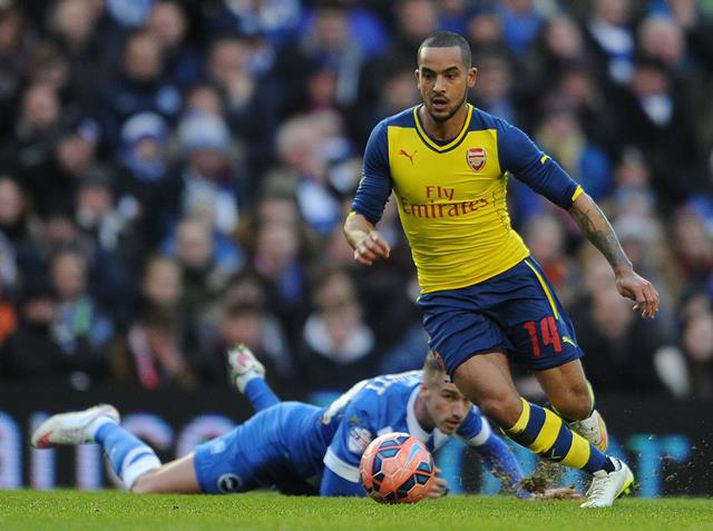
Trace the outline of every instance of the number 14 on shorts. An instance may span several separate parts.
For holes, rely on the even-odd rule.
[[[528,321],[522,324],[529,334],[532,348],[532,352],[535,357],[541,356],[541,346],[552,345],[555,352],[562,352],[562,345],[554,316],[548,316],[538,321]],[[563,340],[568,340],[565,336]]]

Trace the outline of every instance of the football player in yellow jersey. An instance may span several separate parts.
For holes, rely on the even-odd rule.
[[[633,484],[633,473],[622,460],[606,455],[606,428],[594,405],[593,393],[583,371],[574,329],[549,282],[518,234],[511,227],[505,196],[509,173],[569,212],[587,237],[606,257],[615,273],[618,292],[631,299],[643,318],[653,318],[659,308],[659,295],[653,285],[635,272],[608,220],[591,198],[519,129],[468,104],[467,93],[476,84],[477,69],[472,67],[469,43],[456,33],[440,32],[425,39],[418,51],[416,77],[423,103],[380,122],[372,132],[365,151],[362,178],[343,230],[357,261],[365,265],[389,257],[390,247],[375,227],[392,190],[417,269],[421,293],[418,301],[434,353],[438,353],[457,386],[514,440],[546,459],[590,472],[594,477],[582,507],[607,507]],[[512,381],[508,356],[532,368],[553,407],[551,411],[520,398]]]

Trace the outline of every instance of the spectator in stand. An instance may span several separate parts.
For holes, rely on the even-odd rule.
[[[113,191],[111,186],[112,174],[97,168],[87,173],[78,184],[77,191],[74,199],[75,219],[78,227],[82,233],[92,239],[93,244],[101,247],[110,252],[116,251],[119,244],[119,239],[123,228],[123,222],[115,208]]]
[[[294,200],[288,197],[265,196],[258,205],[256,212],[257,216],[252,234],[252,240],[248,244],[250,248],[250,267],[259,274],[266,286],[269,307],[273,309],[291,341],[296,341],[308,311],[306,269],[310,255],[308,231],[305,229]]]
[[[86,110],[92,108],[96,105],[98,81],[105,78],[110,62],[115,57],[106,47],[106,37],[102,38],[99,34],[98,24],[101,16],[101,5],[90,0],[59,0],[52,3],[48,16],[48,31],[67,64],[69,76],[61,94],[66,104],[74,103],[81,106]]]
[[[24,263],[24,257],[31,251],[33,244],[32,226],[37,224],[30,210],[26,194],[16,179],[8,175],[0,175],[0,233],[6,241],[12,253],[14,262]],[[13,291],[16,279],[5,276],[4,280],[6,283],[3,292]]]
[[[55,193],[63,191],[63,184],[51,182],[48,176],[52,163],[55,146],[62,129],[62,110],[60,101],[55,90],[48,86],[35,84],[27,87],[22,93],[19,114],[13,130],[7,131],[10,135],[4,139],[0,159],[5,167],[15,168],[18,178],[29,191],[33,202],[41,213],[45,213],[50,202]]]
[[[652,184],[660,198],[669,204],[676,206],[686,199],[693,191],[701,187],[701,159],[692,136],[691,119],[671,76],[665,65],[655,58],[641,57],[636,62],[631,81],[622,92],[614,92],[613,105],[620,124],[619,139],[622,145],[634,146],[641,150],[652,169]]]
[[[90,294],[89,287],[89,272],[85,257],[79,251],[68,249],[59,252],[50,262],[50,273],[53,285],[58,297],[57,315],[53,325],[53,335],[63,354],[64,363],[71,375],[72,384],[80,390],[105,380],[109,372],[109,346],[113,338],[115,327],[113,322],[104,312]]]
[[[225,235],[232,234],[238,224],[240,204],[247,201],[247,193],[244,189],[244,181],[234,166],[232,157],[230,133],[226,124],[222,119],[211,115],[196,114],[187,116],[181,120],[178,129],[178,135],[181,151],[181,164],[170,178],[166,180],[160,195],[163,212],[151,214],[161,216],[164,234],[170,234],[178,220],[191,213],[194,208],[200,208],[207,200],[213,204],[213,218],[210,223],[216,231]]]
[[[130,117],[141,112],[155,112],[167,119],[176,119],[182,108],[182,95],[176,82],[168,78],[164,70],[164,60],[161,46],[155,37],[145,32],[131,33],[124,46],[119,71],[105,83],[103,94],[102,108],[104,119],[104,125],[109,142],[118,142],[121,125]]]
[[[188,87],[198,81],[201,73],[201,65],[200,56],[194,48],[190,46],[187,40],[188,21],[183,3],[175,0],[156,0],[153,4],[145,22],[144,28],[147,34],[156,39],[162,52],[166,76],[182,88]]]
[[[478,64],[478,82],[475,88],[471,90],[470,98],[477,107],[487,112],[503,118],[516,125],[521,122],[517,112],[514,90],[513,73],[513,66],[507,55],[495,52],[488,52],[475,58],[475,64]]]
[[[277,152],[281,166],[273,170],[274,174],[281,175],[293,182],[301,214],[314,232],[323,235],[331,231],[340,221],[339,199],[337,194],[328,181],[328,162],[321,151],[324,147],[323,129],[317,129],[321,118],[329,120],[329,115],[320,117],[298,116],[284,123],[277,132]]]
[[[116,184],[117,204],[118,213],[128,226],[132,234],[132,238],[125,242],[123,249],[126,268],[136,277],[146,254],[156,247],[163,235],[165,221],[160,214],[164,207],[164,188],[169,175],[168,142],[169,128],[161,116],[155,113],[146,112],[132,116],[121,128],[121,142],[118,153],[120,167]]]
[[[474,3],[467,0],[439,0],[440,16],[440,29],[446,31],[451,31],[463,34],[466,32],[467,17],[469,13],[470,4]]]
[[[713,396],[713,313],[705,311],[694,314],[684,322],[681,338],[681,343],[689,366],[690,384],[690,392],[692,397],[701,400],[710,400]]]
[[[661,297],[661,310],[665,320],[670,320],[672,315],[668,312],[673,310],[672,305],[678,300],[682,287],[681,274],[675,260],[673,247],[666,237],[666,230],[655,208],[654,197],[650,189],[645,186],[631,186],[621,185],[612,198],[611,206],[613,210],[614,227],[618,232],[623,247],[636,267],[655,280],[660,289]]]
[[[324,268],[316,273],[311,296],[316,310],[308,317],[303,330],[300,351],[298,355],[301,366],[300,374],[304,376],[312,388],[327,388],[337,390],[344,390],[358,380],[368,377],[375,372],[378,359],[376,339],[372,329],[364,322],[363,309],[355,283],[347,271],[339,268]]]
[[[22,83],[32,47],[27,30],[27,23],[26,18],[20,8],[12,3],[5,3],[0,9],[0,131],[7,131],[11,129],[14,122]]]
[[[632,79],[634,67],[635,47],[635,40],[633,32],[630,26],[631,6],[630,0],[594,0],[591,4],[591,9],[585,19],[585,33],[588,43],[595,53],[599,62],[597,74],[601,74],[611,83],[622,85],[627,83]]]
[[[536,3],[531,0],[505,0],[505,1],[497,3],[498,7],[497,11],[502,21],[504,40],[508,48],[517,55],[521,56],[525,54],[529,46],[539,33],[543,22],[541,14],[537,10]]]
[[[555,212],[545,212],[531,218],[524,226],[523,236],[533,258],[540,264],[548,279],[555,289],[562,304],[567,307],[573,302],[579,275],[578,267],[565,253],[565,233],[562,223],[556,216]]]
[[[464,34],[474,50],[489,51],[503,51],[507,50],[504,40],[502,21],[497,12],[495,5],[488,3],[483,3],[478,5],[473,6],[468,14]]]
[[[389,39],[387,30],[384,26],[382,19],[376,11],[380,7],[385,10],[391,10],[390,3],[383,3],[379,6],[379,0],[337,0],[318,0],[312,9],[307,8],[301,27],[300,35],[304,36],[311,33],[320,9],[329,8],[333,6],[341,7],[346,11],[349,39],[356,43],[366,58],[370,57],[383,51]]]
[[[72,86],[73,81],[68,58],[58,45],[52,41],[48,40],[37,44],[34,48],[29,58],[27,76],[29,84],[47,85],[55,90],[60,97],[63,104],[78,107],[74,99],[76,95]]]
[[[82,179],[91,173],[97,171],[101,171],[102,165],[99,161],[97,155],[100,133],[97,123],[91,119],[83,119],[66,126],[56,140],[53,156],[50,164],[47,168],[46,185],[54,189],[54,193],[47,202],[48,208],[54,207],[65,208],[70,207],[78,186]],[[46,191],[43,191],[42,195],[46,195]]]
[[[554,79],[558,78],[565,70],[575,64],[588,68],[592,66],[594,59],[590,50],[586,48],[583,32],[574,19],[565,13],[558,13],[545,20],[539,40],[533,48],[529,62],[537,79],[540,91],[545,91]]]
[[[600,201],[611,194],[613,183],[613,170],[611,162],[606,153],[598,146],[592,144],[585,134],[579,122],[574,106],[561,96],[553,95],[545,104],[545,112],[535,133],[535,138],[539,146],[553,157],[595,200]]]
[[[196,84],[187,89],[186,94],[184,113],[185,115],[202,114],[215,116],[217,118],[224,118],[226,115],[226,104],[220,90],[212,83],[206,82]]]
[[[56,293],[47,279],[33,276],[26,281],[20,294],[17,305],[18,309],[17,326],[7,338],[0,349],[0,378],[6,383],[45,383],[56,382],[61,379],[66,385],[68,374],[64,362],[64,356],[53,335],[52,329],[57,315],[58,302]]]
[[[191,324],[181,309],[182,289],[180,264],[174,259],[158,255],[154,255],[148,259],[141,285],[136,317],[129,327],[124,341],[117,352],[114,361],[114,368],[119,379],[128,383],[137,384],[146,389],[153,390],[166,386],[191,387],[197,385],[197,378],[189,366],[186,348],[187,327]]]
[[[231,0],[221,0],[208,5],[208,27],[211,34],[238,33],[248,35],[263,34],[267,36],[271,46],[277,50],[289,44],[295,36],[300,22],[301,9],[299,0],[266,0],[259,2],[243,2]]]
[[[389,260],[375,265],[368,273],[354,261],[354,252],[345,240],[341,227],[334,229],[329,238],[321,244],[318,263],[348,270],[359,290],[362,305],[369,325],[379,339],[379,352],[398,348],[399,344],[412,338],[420,339],[422,326],[418,317],[419,311],[413,303],[417,295],[412,292],[412,282],[405,283],[404,279],[414,271],[410,249],[400,228],[395,202],[388,202],[380,221],[380,234],[392,245]],[[394,354],[393,366],[402,366],[415,363],[416,367],[422,364],[424,354],[417,351],[403,357],[401,352]],[[347,199],[342,204],[343,217],[347,215],[351,209],[351,200]],[[383,368],[393,363],[385,361]],[[384,368],[380,372],[390,372]]]
[[[680,267],[683,280],[687,285],[689,289],[696,288],[702,288],[713,279],[713,237],[701,217],[696,211],[685,207],[678,210],[673,218],[672,239]]]
[[[82,234],[74,219],[74,212],[56,208],[42,218],[33,237],[18,255],[18,266],[25,278],[46,275],[52,261],[56,255],[67,249],[80,253],[84,258],[84,263],[89,269],[90,282],[87,286],[93,298],[100,302],[101,307],[112,308],[116,305],[121,307],[123,299],[127,294],[121,265],[113,255],[94,243],[90,237]]]
[[[211,226],[199,218],[185,218],[177,225],[175,235],[175,255],[181,267],[182,299],[182,306],[191,319],[199,319],[205,315],[216,294],[221,291],[230,275],[234,272],[232,268],[224,269],[218,261]]]
[[[592,73],[592,69],[585,65],[575,63],[562,69],[553,92],[571,105],[576,113],[579,123],[589,142],[602,148],[610,156],[621,151],[621,145],[617,143],[616,135],[612,135],[612,131],[616,131],[618,127],[617,118],[613,114],[602,90]]]
[[[305,112],[315,102],[314,91],[315,77],[320,74],[324,77],[331,76],[331,82],[334,86],[334,107],[347,108],[356,102],[360,71],[365,60],[365,54],[358,38],[351,33],[348,7],[342,2],[331,0],[320,0],[315,7],[313,19],[302,31],[296,46],[282,55],[277,67],[282,81],[297,89],[285,93],[286,113]]]
[[[705,64],[705,59],[689,49],[689,43],[695,47],[695,41],[686,38],[685,28],[672,17],[659,14],[654,14],[646,17],[640,24],[638,30],[638,42],[641,55],[659,60],[671,75],[672,81],[680,95],[680,105],[684,107],[691,121],[690,127],[697,135],[690,139],[695,142],[698,138],[697,147],[702,152],[709,150],[711,143],[705,139],[706,124],[710,122],[713,111],[713,105],[710,100],[708,87],[712,79],[710,73],[713,66],[713,38],[711,42],[711,61]]]
[[[680,351],[671,352],[672,341],[667,332],[669,328],[664,322],[656,323],[636,319],[630,304],[613,290],[612,273],[606,261],[587,244],[581,254],[584,283],[584,290],[571,309],[572,320],[578,324],[576,341],[588,355],[582,360],[588,378],[597,389],[624,392],[635,390],[641,393],[652,393],[675,392],[667,386],[668,382],[667,375],[661,372],[661,360],[672,355],[681,361]]]
[[[209,47],[205,67],[207,81],[220,91],[224,98],[225,115],[220,118],[225,119],[231,130],[245,147],[247,168],[253,184],[257,184],[257,174],[265,170],[273,157],[272,145],[283,95],[272,73],[274,58],[274,54],[264,40],[254,37],[229,34],[216,37]],[[294,80],[289,80],[288,86],[293,87]]]
[[[247,269],[231,278],[220,300],[219,343],[215,358],[223,361],[222,366],[224,382],[229,381],[229,371],[225,364],[225,350],[239,343],[247,345],[267,370],[268,379],[284,386],[294,386],[297,382],[295,375],[294,359],[284,330],[278,319],[269,309],[267,292],[264,284],[259,275]]]
[[[395,60],[390,66],[386,67],[383,82],[383,87],[375,104],[366,108],[360,107],[353,112],[350,120],[352,133],[362,148],[365,146],[370,132],[377,123],[386,117],[396,113],[403,109],[416,104],[418,100],[418,91],[413,79],[413,67],[412,63]]]
[[[359,77],[359,101],[362,106],[369,106],[378,100],[383,89],[381,82],[387,74],[390,66],[399,62],[413,65],[413,60],[419,45],[424,38],[438,29],[439,21],[439,13],[437,4],[431,0],[399,0],[392,3],[395,17],[395,24],[390,42],[386,49],[372,60],[365,63],[363,70]]]

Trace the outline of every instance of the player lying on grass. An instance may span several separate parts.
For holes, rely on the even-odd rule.
[[[478,452],[488,470],[501,479],[505,491],[526,499],[532,494],[522,488],[522,473],[514,456],[503,440],[493,433],[488,422],[472,404],[463,397],[434,356],[430,353],[425,360],[424,370],[379,376],[359,382],[333,402],[324,412],[323,421],[331,421],[332,417],[342,418],[342,425],[337,431],[324,458],[325,468],[322,484],[329,492],[352,495],[365,494],[359,483],[359,464],[363,451],[373,438],[388,432],[406,432],[416,436],[434,453],[454,435],[463,439]],[[281,403],[265,380],[265,369],[247,348],[237,347],[227,353],[233,379],[239,391],[245,395],[258,412]],[[566,498],[577,497],[573,489],[553,489],[538,491],[537,496],[547,498]]]
[[[361,455],[372,438],[391,431],[404,431],[415,435],[435,451],[452,435],[458,435],[479,452],[488,468],[500,477],[512,492],[527,497],[518,484],[523,474],[508,446],[492,432],[487,422],[451,383],[445,381],[445,373],[432,355],[428,357],[424,371],[378,377],[361,382],[326,408],[295,402],[280,402],[261,377],[261,368],[248,349],[238,347],[228,353],[237,385],[249,398],[258,411],[253,417],[227,434],[200,445],[188,455],[163,465],[151,448],[119,425],[119,414],[112,405],[100,405],[83,411],[55,415],[46,420],[32,435],[32,445],[37,448],[97,442],[102,446],[114,470],[128,489],[135,493],[201,493],[216,494],[270,487],[288,494],[318,494],[328,496],[366,495],[358,480],[358,467]],[[437,478],[429,497],[438,497],[447,491],[445,479]]]

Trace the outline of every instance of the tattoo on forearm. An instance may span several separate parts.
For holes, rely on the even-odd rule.
[[[588,239],[605,257],[612,267],[630,265],[630,262],[623,250],[617,236],[606,217],[596,204],[592,203],[591,205],[584,205],[582,209],[575,207],[570,210],[572,216]]]

